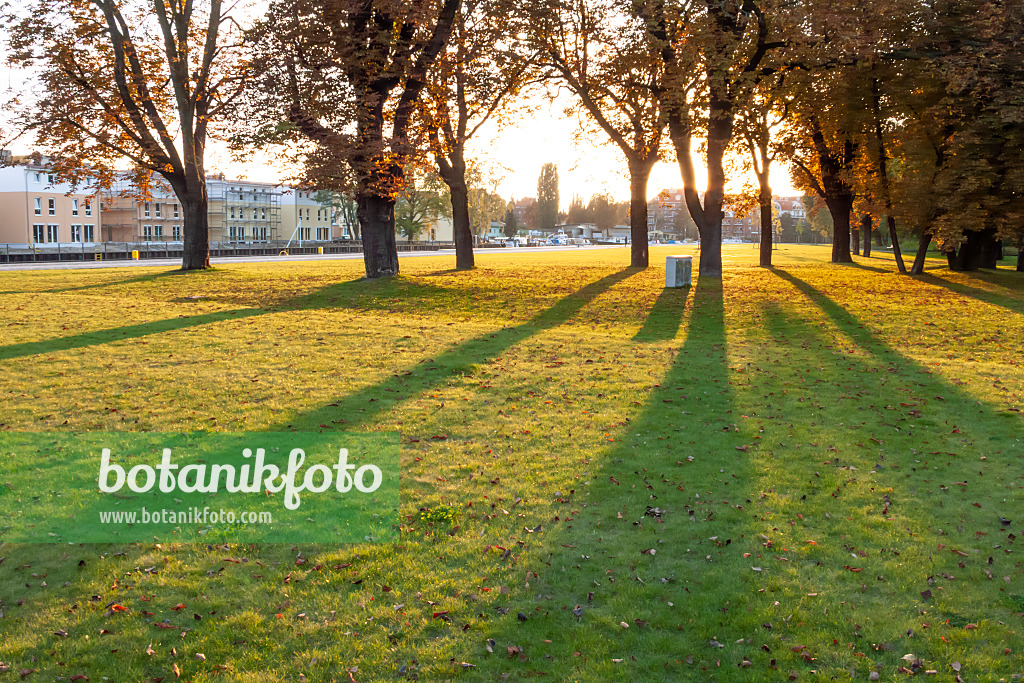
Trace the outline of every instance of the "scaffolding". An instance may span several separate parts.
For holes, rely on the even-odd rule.
[[[286,236],[281,235],[282,211],[281,203],[282,191],[279,185],[225,179],[219,176],[208,180],[209,216],[210,241],[241,242],[268,242],[284,240]]]

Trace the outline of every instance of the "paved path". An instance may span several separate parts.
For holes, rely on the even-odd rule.
[[[181,259],[162,259],[94,261],[43,262],[0,264],[0,271],[31,270],[115,268],[134,267],[169,267],[180,266]],[[262,262],[279,262],[362,259],[362,252],[339,254],[309,254],[285,256],[266,255],[262,256],[211,257],[211,264],[251,263]],[[609,249],[628,249],[628,245],[594,245],[585,247],[565,246],[514,248],[489,248],[476,250],[474,255],[493,255],[510,256],[543,252],[566,251],[576,252]],[[432,256],[455,256],[454,248],[434,251],[399,252],[399,259]]]

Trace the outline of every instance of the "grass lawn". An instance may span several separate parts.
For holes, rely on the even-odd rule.
[[[952,274],[936,259],[922,278],[900,276],[884,253],[844,267],[827,264],[829,247],[782,247],[773,270],[756,269],[756,248],[726,246],[726,278],[664,291],[664,257],[680,247],[653,247],[650,270],[630,270],[627,249],[478,256],[478,270],[454,273],[451,258],[405,258],[402,278],[361,283],[358,260],[234,265],[182,275],[145,268],[0,273],[0,429],[20,431],[149,430],[399,431],[402,443],[402,539],[395,545],[214,547],[179,544],[0,546],[0,661],[11,668],[0,682],[33,668],[28,680],[201,680],[291,681],[460,680],[698,681],[865,680],[877,669],[883,682],[936,670],[934,680],[1007,681],[1024,672],[1024,405],[1024,276],[1010,271]],[[129,609],[110,614],[111,600]]]

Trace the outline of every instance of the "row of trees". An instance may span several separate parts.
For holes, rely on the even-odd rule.
[[[1024,36],[1024,7],[998,0],[508,0],[279,0],[247,31],[214,0],[32,0],[25,9],[6,10],[11,61],[31,68],[41,87],[12,103],[22,130],[33,130],[60,173],[73,180],[110,184],[115,164],[126,159],[134,165],[143,189],[150,175],[162,176],[178,195],[184,209],[185,269],[207,266],[204,151],[210,135],[222,135],[240,149],[279,144],[300,164],[305,184],[325,191],[353,188],[368,278],[398,273],[395,203],[409,185],[406,169],[431,163],[447,189],[455,233],[457,268],[473,267],[468,148],[483,126],[521,114],[523,91],[539,83],[572,93],[569,115],[578,115],[588,133],[620,151],[630,178],[631,265],[647,267],[647,182],[656,161],[674,156],[680,169],[687,210],[701,237],[700,274],[721,275],[721,229],[730,177],[729,157],[744,158],[757,179],[762,218],[762,265],[771,265],[770,169],[781,160],[791,165],[797,184],[823,199],[833,222],[833,261],[850,261],[851,214],[869,217],[864,229],[884,218],[902,271],[898,222],[921,237],[912,271],[920,271],[927,245],[935,238],[957,269],[991,265],[999,240],[1022,241],[1022,105],[1017,94],[1024,75],[1015,47]],[[537,212],[541,226],[557,221],[558,200],[539,186]],[[703,153],[709,179],[703,197],[698,192],[693,152]]]

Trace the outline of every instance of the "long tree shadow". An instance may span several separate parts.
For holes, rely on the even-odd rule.
[[[869,265],[863,262],[855,261],[844,265],[862,270],[864,270],[879,273],[888,273],[895,272],[891,269]],[[867,257],[871,259],[876,257]],[[861,259],[865,257],[857,257]]]
[[[974,287],[963,283],[952,282],[947,279],[931,274],[923,274],[916,277],[919,281],[947,289],[952,292],[1018,313],[1024,314],[1024,296],[1017,296],[1009,293],[1003,294],[978,287]],[[1012,291],[1008,285],[1007,279],[999,275],[984,273],[972,273],[972,277],[992,285],[996,285]],[[1020,285],[1024,278],[1017,278],[1016,284]]]
[[[68,336],[14,344],[0,347],[0,361],[40,354],[56,353],[158,334],[175,331],[228,320],[237,320],[265,314],[267,310],[252,308],[236,309],[160,320],[139,324],[99,330]]]
[[[747,450],[750,437],[734,412],[734,394],[730,385],[722,281],[699,278],[696,284],[684,342],[664,375],[609,449],[593,454],[585,465],[589,488],[555,499],[573,518],[551,521],[542,534],[529,534],[511,541],[527,543],[533,557],[547,558],[539,576],[529,582],[529,591],[517,591],[513,603],[539,625],[544,640],[524,642],[521,627],[513,616],[500,617],[485,627],[502,652],[509,646],[523,647],[538,668],[551,659],[564,680],[678,680],[685,675],[677,663],[688,653],[680,650],[680,624],[696,618],[705,646],[696,655],[695,667],[715,667],[705,642],[722,633],[717,610],[731,601],[738,610],[745,602],[729,585],[731,572],[723,553],[743,521],[743,511],[725,502],[743,497],[742,483],[750,478]],[[524,675],[520,663],[505,659],[489,663],[486,674]],[[665,305],[651,316],[678,316],[685,293],[673,292],[664,297]],[[672,321],[661,320],[650,325],[662,337]],[[567,582],[558,570],[575,572]]]
[[[690,288],[666,288],[662,290],[639,331],[634,336],[634,341],[649,343],[674,339],[680,328]]]
[[[133,276],[126,278],[72,287],[56,288],[42,291],[46,293],[63,293],[105,288],[113,286],[157,281],[167,277],[180,276],[184,279],[197,275],[208,276],[211,271],[203,271],[199,272],[185,271],[177,268],[172,270]]]
[[[471,374],[476,371],[478,364],[486,363],[514,345],[536,334],[559,326],[569,321],[590,302],[615,285],[641,271],[634,268],[628,268],[602,278],[567,296],[526,322],[472,338],[434,357],[424,360],[385,380],[344,395],[328,405],[299,413],[275,425],[267,426],[268,431],[284,429],[315,429],[333,420],[344,424],[346,429],[363,426],[408,397],[448,381],[457,375]]]
[[[231,319],[239,319],[267,314],[285,310],[323,310],[344,308],[353,309],[393,310],[397,301],[410,301],[409,305],[438,310],[472,310],[471,296],[429,283],[412,282],[399,278],[375,281],[359,280],[330,284],[314,291],[260,307],[246,307],[195,315],[184,315],[172,318],[87,332],[79,334],[0,346],[0,361],[38,354],[59,352],[84,348],[122,340],[142,337],[190,328]],[[57,290],[48,290],[47,294],[105,287],[128,283],[150,282],[168,276],[180,275],[181,270],[133,277],[117,281]]]

